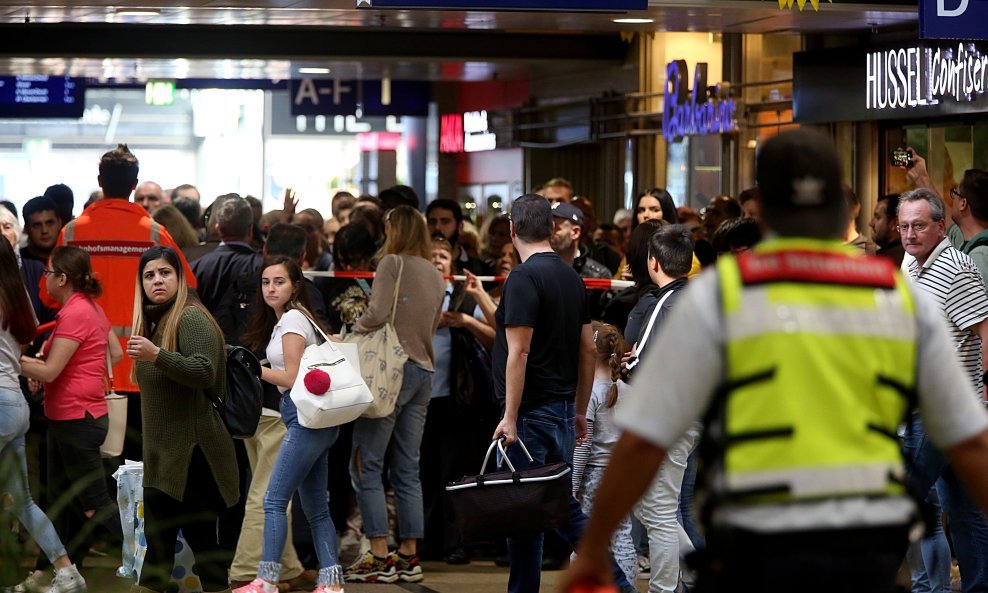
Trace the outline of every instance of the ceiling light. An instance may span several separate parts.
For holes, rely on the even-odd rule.
[[[328,68],[322,67],[301,67],[297,70],[299,74],[328,74],[332,71]]]
[[[160,10],[155,8],[121,8],[115,10],[114,14],[118,16],[156,16],[160,15]]]
[[[655,19],[649,18],[618,18],[612,20],[612,22],[622,24],[646,24],[655,22]]]

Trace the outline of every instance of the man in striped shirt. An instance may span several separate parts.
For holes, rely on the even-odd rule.
[[[905,251],[916,258],[908,263],[908,274],[920,290],[926,292],[941,309],[960,362],[976,392],[984,398],[983,374],[988,335],[988,293],[979,271],[973,260],[953,247],[946,235],[946,215],[944,203],[935,193],[927,189],[918,189],[901,195],[898,211],[899,228]],[[906,434],[906,451],[914,457],[911,479],[918,493],[925,494],[934,486],[948,519],[960,570],[963,593],[988,590],[988,524],[940,452],[936,450],[925,436],[919,419],[915,417]],[[937,586],[949,583],[949,552],[942,531],[936,530],[920,543],[922,558],[912,553],[911,565],[915,582],[924,576]]]

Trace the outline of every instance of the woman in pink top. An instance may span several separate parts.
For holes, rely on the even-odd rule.
[[[100,283],[93,275],[88,253],[76,247],[60,246],[53,250],[45,273],[47,293],[61,305],[52,334],[43,349],[43,358],[21,357],[22,375],[45,384],[44,410],[49,422],[47,437],[47,490],[50,509],[63,509],[52,518],[59,533],[89,535],[69,538],[68,555],[80,567],[95,533],[86,523],[92,521],[108,530],[115,536],[120,536],[119,512],[109,494],[99,449],[108,431],[105,377],[108,351],[114,364],[124,357],[121,348],[101,307],[93,301],[103,292]],[[40,556],[36,565],[37,570],[47,569],[47,558]]]

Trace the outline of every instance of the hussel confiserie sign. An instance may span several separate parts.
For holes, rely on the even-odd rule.
[[[988,44],[970,40],[958,41],[918,41],[905,44],[889,44],[870,46],[859,46],[795,53],[793,60],[793,119],[799,123],[847,122],[886,119],[918,119],[988,113]]]
[[[988,56],[981,53],[973,43],[960,43],[955,46],[945,47],[930,47],[918,46],[869,52],[866,56],[866,94],[865,103],[867,109],[901,109],[936,104],[948,99],[959,102],[971,102],[988,90]]]

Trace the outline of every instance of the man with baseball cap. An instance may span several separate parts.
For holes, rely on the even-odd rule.
[[[550,238],[550,244],[554,252],[566,263],[572,266],[581,278],[611,278],[612,274],[608,268],[599,262],[589,257],[589,250],[580,243],[585,223],[584,213],[578,208],[567,202],[559,201],[552,203],[553,232]],[[592,291],[588,290],[588,300],[592,319],[600,319],[602,290]]]
[[[719,258],[715,271],[692,281],[637,370],[634,392],[616,410],[615,421],[625,432],[615,448],[574,563],[562,582],[564,590],[608,580],[610,534],[650,483],[667,450],[699,419],[704,419],[703,464],[707,489],[704,513],[708,548],[694,561],[699,571],[698,591],[890,592],[918,516],[916,500],[906,491],[904,462],[896,430],[917,407],[931,439],[944,452],[980,507],[988,509],[988,416],[959,366],[938,309],[905,281],[888,259],[868,256],[842,245],[849,209],[842,196],[839,158],[828,137],[802,130],[782,133],[766,142],[757,159],[757,178],[762,194],[763,220],[772,237],[746,253]]]

